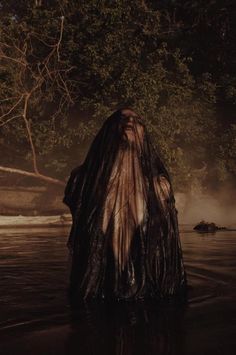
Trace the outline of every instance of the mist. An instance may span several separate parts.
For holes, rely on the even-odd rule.
[[[176,198],[176,206],[178,213],[179,223],[184,224],[196,224],[203,220],[207,222],[213,222],[220,226],[228,226],[236,224],[236,213],[235,196],[236,192],[232,185],[223,184],[221,189],[214,193],[198,191],[191,191],[188,193],[182,193],[176,192],[175,196]]]

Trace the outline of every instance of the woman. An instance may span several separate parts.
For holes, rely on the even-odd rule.
[[[117,299],[170,298],[184,295],[186,290],[186,276],[184,268],[178,228],[177,215],[172,187],[168,173],[159,158],[151,142],[142,119],[132,109],[123,109],[115,112],[106,120],[92,143],[84,163],[72,171],[66,187],[63,202],[70,208],[73,219],[72,227],[67,245],[72,255],[72,262],[70,282],[70,290],[72,294],[80,299],[102,298]]]

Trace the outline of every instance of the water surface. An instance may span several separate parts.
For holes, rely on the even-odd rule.
[[[193,232],[191,226],[181,226],[181,240],[189,287],[188,305],[174,305],[147,303],[126,304],[79,307],[71,309],[66,293],[68,282],[70,262],[66,246],[69,227],[52,228],[9,228],[0,230],[0,332],[3,354],[83,354],[107,354],[111,355],[150,354],[221,354],[226,355],[235,353],[236,339],[236,233],[223,231],[212,234],[200,234]]]

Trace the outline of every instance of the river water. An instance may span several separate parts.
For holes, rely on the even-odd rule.
[[[214,234],[199,234],[192,231],[192,226],[181,226],[181,240],[189,287],[188,303],[184,305],[150,304],[145,303],[91,306],[71,308],[66,293],[69,278],[70,260],[67,252],[66,243],[70,227],[42,228],[35,227],[23,228],[0,228],[0,320],[1,354],[7,354],[80,354],[139,355],[165,354],[188,355],[221,354],[226,355],[235,354],[236,338],[236,232],[221,231]]]

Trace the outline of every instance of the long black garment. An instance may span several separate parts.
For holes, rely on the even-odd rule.
[[[184,295],[186,290],[186,275],[184,267],[178,227],[177,213],[173,191],[169,175],[159,157],[150,139],[142,119],[131,110],[127,109],[117,111],[106,120],[92,143],[84,163],[72,171],[66,186],[63,202],[70,208],[73,220],[72,226],[67,245],[72,255],[72,263],[70,281],[70,291],[80,299],[102,298],[115,299],[168,298]]]

